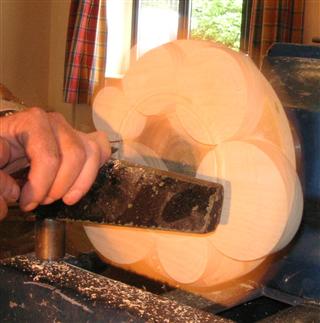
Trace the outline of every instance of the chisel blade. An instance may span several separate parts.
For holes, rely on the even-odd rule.
[[[223,196],[223,188],[221,184],[206,181],[175,173],[160,170],[120,160],[111,160],[101,168],[94,184],[89,192],[77,203],[71,206],[64,204],[62,200],[57,201],[52,204],[38,207],[35,212],[38,217],[49,217],[64,221],[80,221],[86,223],[93,223],[160,230],[199,233],[208,233],[214,230],[219,221],[222,208]]]

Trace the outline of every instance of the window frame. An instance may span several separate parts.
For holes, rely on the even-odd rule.
[[[179,0],[179,7],[178,12],[179,16],[178,29],[178,39],[187,39],[189,35],[189,32],[190,28],[189,23],[191,11],[191,4],[192,0]],[[131,42],[131,47],[133,47],[137,44],[138,26],[139,12],[140,4],[141,0],[133,0],[132,13],[132,26],[131,31],[132,29]]]
[[[179,0],[179,6],[178,10],[179,18],[178,26],[177,39],[188,39],[190,35],[191,9],[192,4],[192,0]],[[250,13],[251,12],[252,0],[243,0],[242,9],[242,13],[240,41],[240,51],[247,52],[247,41],[249,33]],[[132,5],[131,40],[131,48],[136,48],[138,33],[138,27],[139,11],[141,0],[132,0]],[[118,83],[117,78],[107,77],[109,81]],[[137,55],[136,50],[131,52],[131,55]]]

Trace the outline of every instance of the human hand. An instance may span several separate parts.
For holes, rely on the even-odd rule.
[[[8,207],[7,209],[7,204],[11,202],[15,202],[18,198],[20,193],[20,189],[14,179],[5,172],[0,169],[0,221],[4,218],[7,213]],[[0,168],[7,164],[10,157],[10,150],[9,143],[4,139],[0,137]],[[0,126],[2,126],[1,122]],[[1,127],[0,130],[1,132]]]
[[[40,204],[49,204],[60,198],[67,204],[74,204],[89,190],[97,175],[99,168],[110,156],[110,148],[105,134],[100,132],[87,134],[76,131],[66,122],[60,114],[54,113],[47,113],[38,108],[32,108],[25,111],[0,119],[0,166],[0,217],[6,215],[6,203],[19,199],[20,207],[25,211],[30,211]],[[27,166],[30,163],[30,169],[27,182],[20,190],[16,183],[8,174]]]

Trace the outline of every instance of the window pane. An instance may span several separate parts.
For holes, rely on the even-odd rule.
[[[138,24],[137,47],[137,57],[139,57],[149,50],[160,45],[168,42],[177,38],[179,18],[179,0],[140,0],[140,4],[138,14]]]
[[[122,76],[126,71],[129,65],[131,41],[132,11],[132,7],[133,3],[132,0],[106,0],[107,8],[107,30],[108,28],[107,37],[107,49],[106,72],[106,77],[112,77],[117,78]]]
[[[191,23],[191,38],[196,39],[206,39],[220,42],[234,49],[239,50],[240,44],[242,10],[243,0],[192,0]]]

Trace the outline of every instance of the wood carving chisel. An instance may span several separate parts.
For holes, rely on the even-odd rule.
[[[212,232],[219,221],[223,202],[223,188],[221,184],[206,181],[175,173],[156,169],[120,160],[111,160],[101,168],[90,191],[77,203],[71,206],[65,204],[60,200],[48,205],[39,206],[35,211],[38,218],[52,218],[60,221],[80,221],[86,223],[92,223],[141,228],[197,233],[205,233]],[[29,170],[25,169],[13,175],[22,186],[27,179]]]

